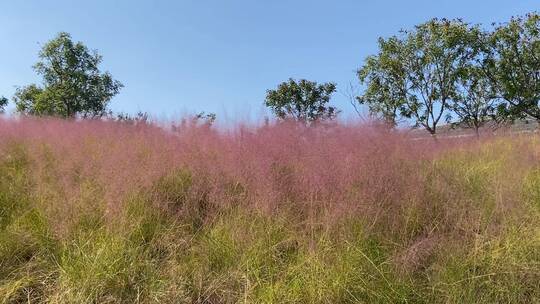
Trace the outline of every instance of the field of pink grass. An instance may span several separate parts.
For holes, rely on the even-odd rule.
[[[399,130],[389,130],[376,124],[350,124],[334,123],[309,126],[288,122],[220,129],[187,118],[177,125],[133,124],[99,121],[69,121],[49,119],[1,119],[0,130],[0,302],[113,303],[424,303],[527,303],[540,302],[540,138],[536,135],[444,139],[416,139]]]

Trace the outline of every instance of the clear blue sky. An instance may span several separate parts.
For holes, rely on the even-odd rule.
[[[75,40],[84,42],[89,48],[98,50],[104,57],[103,69],[110,71],[114,77],[124,83],[126,87],[111,102],[112,110],[129,112],[146,111],[157,116],[180,115],[204,110],[232,118],[248,115],[261,115],[266,90],[289,78],[305,78],[319,82],[332,81],[338,83],[338,90],[343,91],[349,82],[356,82],[355,72],[366,56],[375,52],[377,37],[395,34],[400,28],[407,28],[433,17],[460,17],[470,22],[488,24],[494,21],[505,21],[512,15],[523,14],[540,8],[539,0],[432,0],[384,1],[254,0],[233,1],[219,0],[178,1],[94,0],[90,1],[58,0],[1,0],[0,6],[0,94],[11,98],[15,86],[40,81],[31,68],[36,61],[40,45],[61,31],[70,32]],[[332,101],[344,111],[345,116],[352,115],[353,111],[346,98],[338,92]]]

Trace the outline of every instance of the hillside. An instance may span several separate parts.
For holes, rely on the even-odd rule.
[[[112,122],[25,119],[0,121],[0,302],[12,303],[338,303],[540,303],[540,138],[535,133],[490,136],[479,141],[463,137],[441,142],[410,140],[413,135],[403,132],[392,132],[369,125],[341,125],[310,127],[287,123],[253,127],[240,127],[220,132],[206,125],[184,123],[172,132],[148,125],[130,125]]]
[[[494,123],[489,122],[483,127],[479,129],[480,136],[482,137],[498,135],[512,135],[528,133],[534,133],[538,132],[539,126],[537,121],[530,119],[526,119],[522,120],[517,120],[511,123],[498,125]],[[474,129],[463,126],[447,124],[443,124],[437,128],[437,137],[442,138],[457,138],[476,137]],[[411,129],[404,129],[404,131],[414,138],[430,137],[429,133],[421,127],[417,128]]]

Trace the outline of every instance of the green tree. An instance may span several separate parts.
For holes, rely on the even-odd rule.
[[[358,71],[359,81],[367,87],[364,94],[358,97],[358,102],[367,105],[370,111],[380,115],[391,124],[395,124],[398,116],[414,120],[416,126],[422,126],[432,135],[436,134],[438,125],[443,119],[450,120],[449,110],[451,102],[456,95],[456,85],[463,68],[474,54],[470,46],[471,40],[475,35],[471,34],[478,31],[478,27],[472,27],[460,20],[434,19],[415,27],[412,31],[402,30],[399,36],[394,36],[387,39],[379,38],[379,53],[367,58],[364,65]]]
[[[119,81],[114,80],[108,72],[101,72],[98,67],[103,58],[95,51],[91,51],[80,42],[74,43],[68,33],[59,33],[54,39],[46,43],[39,54],[40,61],[33,66],[34,70],[43,77],[43,86],[33,84],[17,89],[14,98],[17,110],[22,113],[36,115],[50,115],[64,117],[72,117],[79,115],[86,117],[100,116],[106,113],[108,104],[113,96],[117,94],[123,86]]]
[[[5,108],[5,107],[8,103],[8,99],[2,96],[1,98],[0,96],[0,113],[4,112]]]
[[[497,89],[498,96],[507,101],[499,107],[499,114],[507,119],[523,118],[528,116],[540,121],[540,15],[536,13],[531,13],[523,17],[512,17],[508,23],[498,25],[487,40],[485,50],[486,55],[481,64],[484,71]]]
[[[132,125],[143,125],[150,124],[151,122],[148,114],[149,113],[140,111],[135,114],[136,115],[131,115],[127,113],[121,112],[116,114],[116,116],[115,116],[111,113],[108,115],[111,120],[118,122],[120,122]]]
[[[489,122],[498,123],[497,110],[500,101],[497,97],[496,91],[492,84],[482,71],[481,67],[471,64],[463,69],[461,76],[457,83],[456,95],[449,107],[453,110],[454,117],[458,120],[453,124],[473,129],[477,137],[479,137],[479,130]]]
[[[336,85],[332,83],[317,84],[317,82],[308,81],[304,79],[297,81],[291,78],[286,82],[281,83],[275,90],[268,90],[265,101],[265,105],[271,109],[278,118],[282,119],[291,118],[303,122],[311,122],[326,119],[333,119],[340,112],[334,107],[328,105],[332,95],[336,90]]]
[[[359,69],[357,74],[361,83],[367,85],[363,95],[357,97],[357,101],[361,104],[367,105],[370,113],[382,119],[392,127],[397,126],[397,120],[399,115],[410,117],[406,100],[409,88],[407,71],[401,59],[404,55],[403,42],[396,37],[392,37],[388,39],[379,38],[379,53],[366,58],[364,66]]]

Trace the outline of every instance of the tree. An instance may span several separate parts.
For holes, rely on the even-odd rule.
[[[196,114],[194,118],[199,121],[201,121],[205,124],[211,126],[216,121],[217,117],[218,116],[214,113],[207,113],[203,111],[201,112]]]
[[[511,120],[518,118],[533,117],[540,122],[540,15],[536,13],[531,13],[523,17],[512,17],[508,23],[498,25],[487,40],[485,50],[486,55],[481,64],[482,68],[496,89],[499,96],[507,102],[499,106],[499,114]]]
[[[473,32],[478,31],[478,27],[472,27],[460,20],[434,19],[415,27],[412,31],[402,30],[400,36],[394,36],[387,39],[379,38],[379,53],[366,59],[365,65],[358,70],[358,76],[361,83],[367,86],[363,95],[358,98],[359,103],[368,105],[370,111],[377,113],[390,123],[395,125],[398,115],[415,121],[415,126],[422,126],[432,135],[436,134],[438,125],[443,118],[449,121],[451,117],[448,112],[450,103],[456,95],[456,84],[464,66],[473,55],[470,46]]]
[[[108,104],[112,97],[116,95],[123,86],[119,81],[114,80],[108,72],[101,72],[98,67],[103,58],[95,51],[91,51],[80,42],[74,43],[68,33],[59,33],[56,38],[46,43],[39,54],[40,61],[33,66],[34,70],[43,77],[43,86],[33,84],[17,89],[14,98],[18,112],[35,115],[51,115],[63,117],[72,117],[79,115],[86,117],[100,116],[106,113]]]
[[[5,107],[8,103],[8,99],[2,96],[1,98],[0,96],[0,113],[3,113],[5,109]]]
[[[276,90],[268,90],[265,101],[265,105],[271,109],[278,118],[282,119],[291,118],[303,122],[311,122],[326,119],[333,119],[339,112],[336,108],[328,105],[332,95],[336,90],[336,85],[333,83],[318,84],[314,82],[303,79],[298,82],[291,78],[286,82],[281,83]]]
[[[131,115],[127,113],[122,112],[118,113],[117,112],[115,117],[113,113],[109,113],[108,118],[111,120],[132,125],[146,125],[151,123],[148,113],[140,111],[135,114],[136,115]]]
[[[363,95],[357,97],[357,103],[367,105],[370,113],[374,116],[381,118],[392,127],[396,126],[398,115],[409,116],[406,106],[406,102],[408,86],[407,81],[407,72],[401,60],[403,49],[402,41],[399,41],[397,37],[393,37],[387,40],[379,37],[379,54],[367,57],[364,66],[359,69],[357,73],[359,79],[362,84],[367,84],[367,87]]]
[[[458,120],[454,125],[471,128],[475,131],[476,136],[479,137],[479,129],[489,122],[496,123],[498,119],[496,114],[499,103],[499,100],[496,95],[496,91],[492,84],[482,71],[481,67],[471,64],[462,70],[462,73],[458,81],[457,86],[456,95],[450,107]]]

